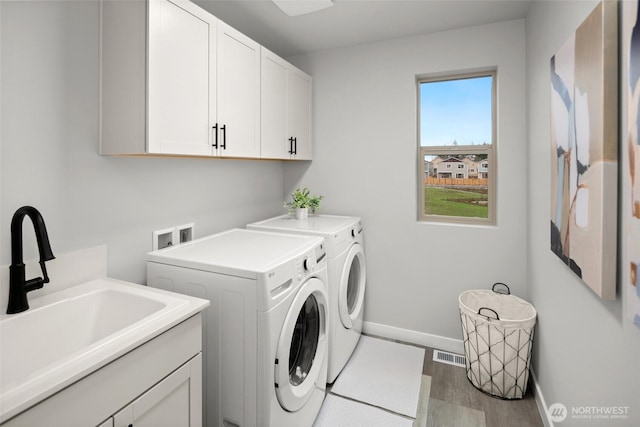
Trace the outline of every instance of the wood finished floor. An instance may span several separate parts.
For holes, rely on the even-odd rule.
[[[503,400],[489,396],[476,389],[466,378],[466,369],[438,362],[433,362],[433,349],[426,347],[423,374],[431,377],[431,384],[427,422],[428,427],[543,427],[544,425],[541,419],[532,393],[530,388],[523,399],[517,400]]]

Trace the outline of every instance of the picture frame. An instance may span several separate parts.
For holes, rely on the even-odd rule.
[[[621,4],[622,17],[621,22],[621,50],[622,54],[621,65],[623,80],[620,85],[624,115],[623,121],[626,125],[621,136],[622,145],[621,156],[622,183],[623,187],[622,200],[623,242],[622,279],[627,317],[640,329],[640,1],[626,1]]]
[[[617,1],[601,1],[550,60],[551,100],[551,250],[592,290],[601,298],[614,299],[616,295],[618,188],[618,46]]]

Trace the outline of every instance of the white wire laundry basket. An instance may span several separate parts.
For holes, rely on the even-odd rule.
[[[459,295],[459,305],[466,361],[467,378],[478,389],[492,396],[504,399],[521,399],[526,392],[529,374],[530,359],[537,313],[531,304],[522,299],[510,294],[509,287],[503,283],[495,283],[491,290],[468,290]],[[497,287],[504,287],[507,292],[498,292]]]

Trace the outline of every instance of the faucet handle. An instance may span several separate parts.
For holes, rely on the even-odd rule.
[[[45,283],[49,283],[50,279],[49,279],[45,265],[45,261],[40,261],[39,263],[41,266],[43,277],[44,278],[38,277],[31,279],[25,281],[25,287],[26,293],[37,289],[41,289]]]
[[[40,264],[43,275],[42,283],[49,283],[50,280],[48,276],[45,264],[45,261],[40,261],[39,264]]]

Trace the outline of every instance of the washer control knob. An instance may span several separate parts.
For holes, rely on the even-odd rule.
[[[304,267],[306,271],[312,271],[314,270],[316,266],[316,262],[315,258],[311,257],[307,257],[309,258],[305,258],[304,263]]]

